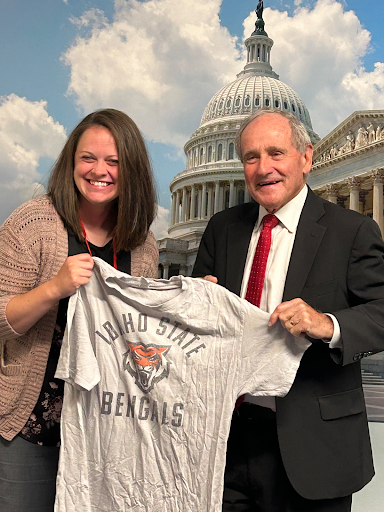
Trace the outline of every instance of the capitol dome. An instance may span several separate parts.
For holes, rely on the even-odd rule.
[[[304,124],[313,143],[317,143],[321,139],[313,130],[309,113],[304,103],[292,88],[279,80],[279,75],[273,71],[270,61],[271,50],[274,43],[268,36],[264,29],[264,23],[263,19],[258,19],[255,25],[255,32],[244,42],[247,49],[247,63],[244,69],[235,80],[218,91],[209,102],[202,116],[200,127],[208,125],[218,120],[234,116],[242,120],[260,108],[280,109],[291,113]]]
[[[291,113],[304,124],[313,144],[321,140],[313,130],[309,113],[304,103],[292,88],[280,81],[278,74],[274,72],[270,63],[271,50],[274,43],[268,36],[264,29],[265,24],[259,11],[254,33],[245,41],[247,52],[247,63],[234,81],[224,86],[212,97],[204,111],[200,125],[183,147],[187,158],[186,168],[175,176],[170,185],[172,195],[171,222],[168,231],[169,237],[159,241],[160,259],[160,276],[167,277],[178,273],[190,275],[202,234],[211,216],[221,210],[252,200],[245,185],[243,167],[235,151],[235,138],[243,120],[260,108],[280,109]]]
[[[213,96],[205,109],[202,117],[200,126],[209,124],[228,116],[247,116],[261,107],[261,106],[281,109],[291,113],[297,117],[306,127],[310,134],[311,138],[315,138],[309,113],[304,103],[291,87],[282,82],[277,78],[246,73],[231,83],[225,86]]]

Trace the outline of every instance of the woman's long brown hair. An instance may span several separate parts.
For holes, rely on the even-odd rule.
[[[154,219],[156,212],[156,194],[151,166],[144,140],[138,128],[131,118],[124,113],[114,109],[105,109],[94,112],[85,117],[72,132],[52,169],[48,184],[48,193],[66,228],[71,230],[79,240],[83,239],[79,216],[79,194],[73,178],[74,164],[74,157],[79,140],[85,130],[93,126],[103,126],[110,131],[115,141],[119,162],[117,213],[117,221],[113,234],[115,238],[117,251],[124,250],[132,250],[144,243],[150,226]]]

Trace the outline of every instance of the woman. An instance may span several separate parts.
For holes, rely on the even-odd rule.
[[[148,229],[155,215],[155,194],[151,169],[144,141],[137,127],[128,116],[118,110],[106,109],[89,114],[71,133],[52,171],[48,186],[48,194],[25,203],[10,216],[0,230],[0,510],[12,512],[52,512],[54,500],[59,438],[59,423],[64,383],[54,378],[65,324],[68,298],[80,286],[88,282],[92,272],[93,256],[100,257],[120,270],[136,276],[157,277],[158,252],[154,236]]]

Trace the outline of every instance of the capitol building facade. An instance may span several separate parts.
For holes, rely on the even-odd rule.
[[[270,59],[273,42],[264,30],[263,18],[256,20],[255,30],[245,42],[247,53],[247,63],[235,80],[219,90],[210,101],[204,111],[199,128],[194,132],[184,148],[187,159],[186,169],[175,176],[170,185],[171,195],[171,220],[167,237],[158,241],[160,255],[159,264],[159,277],[166,278],[179,274],[190,276],[195,261],[200,241],[208,221],[212,215],[222,210],[251,200],[245,184],[242,165],[235,152],[235,137],[242,121],[259,108],[276,108],[292,113],[304,124],[314,146],[314,164],[307,183],[321,196],[343,207],[354,209],[374,218],[383,232],[384,130],[384,110],[364,111],[355,112],[321,140],[313,129],[309,112],[300,97],[290,87],[279,80],[270,63]]]

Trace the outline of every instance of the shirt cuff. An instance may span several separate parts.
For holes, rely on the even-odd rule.
[[[328,344],[331,349],[338,349],[343,350],[343,342],[342,342],[340,326],[335,316],[329,313],[325,314],[332,320],[334,328],[333,336],[332,336],[331,340],[323,340],[324,342]]]

